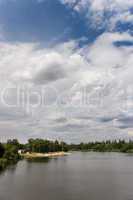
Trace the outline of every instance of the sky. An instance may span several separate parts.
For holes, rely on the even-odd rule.
[[[60,139],[70,143],[120,139],[133,139],[133,0],[0,0],[0,140],[4,141],[10,138],[17,138],[23,142],[30,138]]]

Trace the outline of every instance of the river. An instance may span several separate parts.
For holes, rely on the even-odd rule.
[[[6,170],[0,174],[0,200],[133,200],[133,156],[128,154],[114,153],[103,153],[79,152],[75,152],[70,155],[63,157],[54,158],[47,160],[40,160],[35,162],[31,161],[22,160],[15,166],[10,167]]]

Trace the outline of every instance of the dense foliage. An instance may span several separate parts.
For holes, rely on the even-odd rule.
[[[18,155],[19,143],[16,139],[13,140],[8,140],[6,144],[1,144],[0,142],[0,170],[1,170],[5,169],[8,165],[13,164],[15,164],[20,158],[19,153]]]
[[[0,158],[2,158],[5,152],[5,150],[4,146],[0,143]]]
[[[68,151],[73,151],[71,150],[80,151],[89,151],[108,152],[133,152],[133,141],[131,141],[131,140],[127,142],[123,140],[119,140],[98,142],[94,142],[75,144],[67,144],[63,142],[59,142],[58,140],[54,141],[45,140],[41,139],[29,139],[28,143],[24,146],[25,150],[30,152],[45,153],[49,152]]]
[[[28,144],[25,145],[26,150],[30,152],[42,153],[55,152],[64,151],[68,151],[68,145],[66,143],[57,141],[56,139],[56,141],[52,141],[40,139],[29,139]]]
[[[83,143],[77,144],[73,144],[69,145],[69,150],[84,151],[90,151],[107,152],[114,152],[133,153],[133,141],[129,141],[127,142],[123,140],[116,141],[116,140],[114,141],[97,142]]]

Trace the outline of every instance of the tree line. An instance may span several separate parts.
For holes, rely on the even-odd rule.
[[[97,142],[99,141],[93,142],[84,143],[76,144],[68,144],[62,141],[62,142],[57,141],[59,140],[54,141],[39,139],[29,139],[27,144],[24,147],[25,150],[30,152],[43,153],[53,152],[64,151],[89,151],[108,152],[129,152],[133,152],[133,141],[131,140],[127,141],[121,140],[107,141]]]
[[[68,151],[68,146],[65,142],[61,141],[63,142],[59,142],[58,140],[53,141],[40,139],[29,139],[27,144],[25,146],[24,144],[24,149],[29,152],[42,153],[55,152],[64,151]]]
[[[94,142],[84,143],[76,144],[72,144],[68,145],[68,147],[70,150],[81,151],[88,151],[105,152],[118,152],[129,153],[133,153],[133,141],[131,140],[127,141],[123,140],[113,140],[115,141],[110,141]]]
[[[5,143],[0,143],[0,170],[1,170],[7,167],[8,165],[17,163],[18,160],[21,159],[20,154],[19,156],[18,150],[23,150],[26,154],[26,152],[33,153],[31,152],[40,153],[56,152],[63,151],[88,151],[107,152],[118,152],[129,153],[133,153],[133,141],[131,140],[127,141],[121,140],[108,141],[98,142],[92,142],[76,144],[68,144],[62,141],[60,142],[57,140],[54,141],[41,139],[37,138],[38,139],[29,139],[27,143],[25,144],[21,144],[17,139],[9,140]]]

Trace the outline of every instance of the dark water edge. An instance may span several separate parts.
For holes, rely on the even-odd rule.
[[[23,160],[17,163],[17,165],[11,166],[5,171],[0,174],[0,200],[42,200],[56,200],[54,199],[63,200],[133,200],[133,157],[131,154],[113,153],[80,152],[74,152],[68,156],[49,159],[39,160]]]

